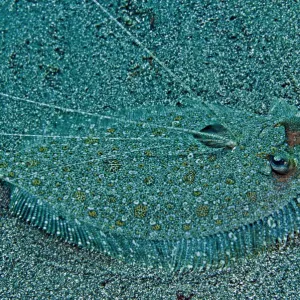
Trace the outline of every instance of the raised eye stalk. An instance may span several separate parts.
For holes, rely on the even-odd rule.
[[[287,120],[284,120],[275,124],[274,127],[284,126],[285,127],[286,141],[290,147],[293,147],[300,144],[300,118],[298,117],[294,117]]]

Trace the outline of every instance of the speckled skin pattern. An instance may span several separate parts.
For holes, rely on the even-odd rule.
[[[203,268],[212,265],[223,265],[238,257],[263,250],[266,246],[280,240],[284,240],[298,228],[297,186],[299,182],[297,169],[280,181],[281,176],[273,171],[268,160],[269,155],[281,156],[285,154],[291,156],[296,165],[299,158],[298,146],[290,147],[285,142],[285,128],[275,126],[277,115],[283,108],[289,116],[296,113],[293,109],[278,103],[273,110],[274,114],[267,117],[243,113],[216,105],[183,106],[170,109],[158,107],[109,115],[93,115],[70,113],[52,108],[51,123],[56,125],[49,133],[57,138],[39,138],[33,142],[31,137],[2,137],[13,141],[14,148],[12,152],[2,156],[1,165],[3,180],[8,183],[12,191],[10,208],[16,215],[38,227],[71,243],[98,250],[128,262],[165,267],[171,270]],[[211,124],[219,124],[228,129],[228,135],[237,145],[233,148],[206,146],[193,133]],[[24,102],[23,107],[29,111],[31,103]],[[11,102],[4,108],[10,111]],[[218,139],[217,134],[210,138]],[[28,120],[32,117],[27,113]]]

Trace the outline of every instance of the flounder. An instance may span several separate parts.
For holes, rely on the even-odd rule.
[[[268,116],[260,116],[217,105],[201,104],[131,110],[124,110],[106,115],[86,113],[1,94],[2,116],[12,116],[19,133],[15,135],[8,122],[1,122],[1,181],[11,189],[10,210],[17,216],[35,226],[72,244],[91,249],[95,249],[125,262],[164,268],[171,271],[208,268],[213,265],[221,266],[226,265],[237,258],[260,252],[279,241],[284,243],[288,236],[298,232],[300,227],[298,190],[299,180],[298,163],[300,154],[297,137],[291,143],[291,132],[297,133],[299,121],[296,108],[278,102]],[[48,116],[44,127],[36,117],[42,112]]]
[[[226,266],[236,259],[258,253],[279,242],[284,244],[288,237],[299,231],[300,226],[299,169],[299,139],[300,123],[297,108],[276,100],[267,116],[205,103],[195,96],[191,88],[175,74],[97,1],[92,0],[101,10],[131,41],[130,46],[122,46],[117,53],[135,51],[131,44],[138,45],[148,56],[149,66],[153,60],[178,84],[193,97],[189,100],[174,106],[153,105],[143,109],[122,109],[110,110],[105,114],[95,112],[100,103],[94,103],[90,110],[90,102],[82,98],[70,101],[70,95],[63,102],[58,99],[47,100],[42,98],[38,101],[0,93],[0,166],[1,190],[10,189],[10,201],[1,201],[0,208],[9,205],[10,211],[21,219],[46,232],[72,244],[99,251],[128,263],[163,268],[168,271],[199,270],[214,266]],[[97,50],[118,48],[110,43],[111,31],[106,31],[100,48],[89,54],[99,56]],[[55,77],[60,69],[50,65],[38,65],[45,72],[44,77]],[[10,68],[19,67],[14,60],[18,56],[14,52],[10,56]],[[62,37],[53,29],[53,45]],[[56,46],[55,51],[63,60],[64,50]],[[22,49],[27,54],[29,40]],[[128,76],[139,76],[134,69]],[[43,51],[38,41],[37,52]],[[104,24],[100,23],[95,26],[97,30]],[[97,78],[93,82],[101,85]],[[58,22],[63,17],[59,13]],[[21,78],[25,80],[28,72]],[[87,23],[90,28],[89,14]],[[170,86],[166,83],[164,90]]]

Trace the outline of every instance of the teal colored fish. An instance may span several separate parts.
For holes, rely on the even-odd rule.
[[[58,236],[68,242],[79,246],[97,250],[122,260],[149,266],[163,267],[170,270],[199,269],[213,265],[227,265],[231,260],[261,251],[278,241],[283,242],[299,228],[299,208],[297,199],[299,182],[297,166],[299,159],[299,145],[286,144],[286,135],[283,126],[276,126],[283,109],[288,118],[283,124],[297,124],[295,109],[279,103],[273,110],[273,115],[259,116],[219,106],[200,105],[169,108],[158,107],[109,115],[93,115],[49,107],[49,128],[43,128],[49,133],[37,135],[35,130],[15,136],[8,126],[1,134],[1,178],[11,189],[10,209],[15,215],[50,234]],[[25,110],[38,104],[0,94],[2,113],[8,112],[14,101]],[[11,151],[3,150],[5,144]]]
[[[299,170],[300,151],[299,146],[300,124],[297,108],[276,100],[267,115],[260,115],[219,105],[205,103],[196,97],[173,106],[155,105],[139,108],[108,109],[106,113],[97,113],[97,101],[89,111],[89,103],[82,100],[76,101],[77,109],[67,98],[64,103],[58,99],[37,101],[0,92],[0,181],[10,189],[9,209],[14,215],[36,227],[69,243],[85,248],[97,250],[127,263],[160,268],[170,271],[201,270],[213,266],[224,267],[239,258],[259,253],[279,242],[283,244],[300,229]],[[101,5],[97,1],[93,1],[111,20],[155,61],[174,80],[193,96],[192,90],[182,81],[153,53],[138,40]],[[46,76],[59,71],[49,67]]]

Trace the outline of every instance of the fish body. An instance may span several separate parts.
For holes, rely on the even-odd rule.
[[[22,101],[23,109],[29,111],[32,104],[48,111],[44,126],[29,113],[23,118],[19,118],[20,109],[12,112],[20,133],[30,123],[23,136],[14,136],[7,123],[2,123],[1,178],[11,190],[10,210],[17,216],[35,226],[72,244],[102,252],[125,262],[163,268],[170,271],[203,269],[214,265],[223,266],[238,258],[260,252],[279,241],[284,242],[288,236],[299,230],[298,176],[299,146],[287,143],[287,126],[276,126],[286,114],[285,124],[291,124],[297,114],[295,108],[277,102],[269,116],[257,115],[218,105],[210,105],[197,102],[178,107],[154,107],[127,111],[123,110],[106,115],[71,112],[62,108],[46,107]],[[9,112],[15,102],[21,101],[1,95],[3,112]],[[281,157],[288,157],[293,167],[284,174],[280,174],[277,167],[282,168]]]

